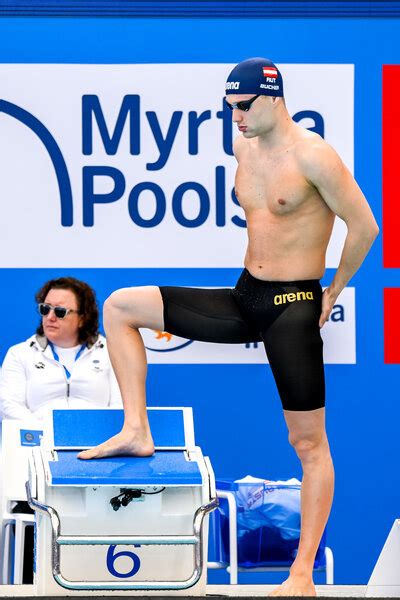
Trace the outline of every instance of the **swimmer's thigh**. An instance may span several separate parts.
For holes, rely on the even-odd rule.
[[[246,324],[240,313],[237,305],[232,295],[232,289],[209,289],[165,286],[161,286],[160,290],[164,306],[164,330],[177,336],[193,340],[220,343],[245,343],[260,340],[260,336]]]
[[[323,358],[323,344],[318,323],[321,311],[321,305],[318,300],[293,302],[273,323],[262,335],[269,362],[276,382],[284,410],[301,411],[314,410],[325,406],[325,384]]]

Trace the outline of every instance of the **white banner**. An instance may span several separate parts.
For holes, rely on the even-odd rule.
[[[0,267],[104,267],[121,268],[240,267],[243,263],[247,236],[241,209],[231,197],[236,166],[231,150],[233,131],[230,111],[223,111],[224,84],[232,65],[212,64],[89,65],[0,64],[1,91],[0,96],[0,191],[2,199],[0,253]],[[289,112],[299,123],[320,133],[334,146],[352,171],[353,167],[353,107],[354,65],[332,65],[296,64],[281,66]],[[345,234],[344,224],[337,219],[327,258],[327,267],[337,267]]]
[[[191,341],[164,332],[142,329],[141,331],[146,348],[148,362],[156,364],[264,364],[268,362],[262,342],[247,344],[221,344]],[[339,296],[329,319],[321,329],[321,333],[324,343],[324,364],[356,364],[355,312],[355,288],[346,287]]]

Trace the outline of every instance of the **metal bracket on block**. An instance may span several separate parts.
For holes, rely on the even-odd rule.
[[[62,536],[60,519],[56,510],[52,507],[41,503],[32,497],[29,480],[25,485],[29,505],[34,511],[38,511],[49,516],[52,530],[52,548],[51,557],[53,577],[58,584],[67,589],[77,590],[181,590],[189,588],[196,584],[202,574],[204,566],[203,555],[203,544],[202,527],[204,516],[218,507],[218,501],[216,497],[211,499],[210,503],[199,507],[194,514],[193,525],[193,535],[164,535],[156,536],[152,535],[146,536],[141,535],[101,536],[85,536],[77,535]],[[71,581],[64,578],[61,572],[60,563],[60,545],[120,545],[192,545],[194,549],[194,569],[189,578],[183,581],[137,581],[133,582]]]

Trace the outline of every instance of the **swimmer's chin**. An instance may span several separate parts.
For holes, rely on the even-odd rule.
[[[249,130],[246,130],[241,132],[243,136],[244,137],[248,139],[251,138],[256,137],[258,134],[254,132]]]

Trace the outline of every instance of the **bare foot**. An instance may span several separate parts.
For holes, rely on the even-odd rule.
[[[121,432],[96,447],[83,451],[78,454],[78,458],[83,459],[101,458],[113,456],[131,456],[144,457],[154,455],[154,445],[150,430],[136,430],[123,428]]]
[[[280,586],[271,592],[268,596],[306,596],[308,597],[317,596],[315,586],[312,579],[306,578],[302,578],[290,575],[288,579],[283,582]]]

